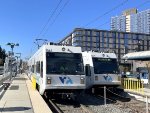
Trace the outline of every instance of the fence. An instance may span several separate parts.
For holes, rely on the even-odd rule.
[[[140,93],[143,94],[144,93],[143,84],[144,82],[139,79],[133,78],[122,78],[121,83],[122,83],[122,87],[126,90],[127,90]]]

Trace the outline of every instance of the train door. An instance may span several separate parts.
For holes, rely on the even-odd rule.
[[[39,81],[39,85],[42,86],[43,81],[42,83],[43,79],[43,62],[40,62],[40,75],[39,79],[40,77]]]
[[[85,68],[86,80],[86,86],[87,88],[91,87],[92,83],[91,85],[91,68],[89,64],[86,64]]]
[[[42,60],[40,67],[40,75],[42,79],[43,77],[43,62]]]
[[[43,89],[45,89],[44,86],[45,88],[43,77],[43,61],[39,63],[41,64],[40,67],[40,76],[38,89],[40,94],[43,95],[45,90]]]

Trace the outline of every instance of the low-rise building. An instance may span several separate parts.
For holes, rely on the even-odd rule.
[[[126,65],[127,67],[130,65],[130,61],[126,62],[127,61],[120,59],[122,58],[124,54],[131,52],[140,51],[150,50],[150,35],[148,34],[139,33],[135,33],[116,31],[111,31],[105,30],[91,29],[79,28],[75,28],[71,33],[62,39],[59,43],[67,45],[76,46],[82,47],[82,51],[89,51],[94,50],[92,51],[109,52],[115,52],[118,58],[120,65]]]

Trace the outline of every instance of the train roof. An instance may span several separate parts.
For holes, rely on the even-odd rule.
[[[100,52],[90,51],[86,51],[82,53],[87,53],[91,54],[92,57],[105,58],[112,58],[116,59],[117,57],[115,53],[110,53]]]
[[[39,48],[36,52],[29,60],[30,60],[44,50],[46,51],[44,52],[57,52],[70,53],[82,53],[81,47],[68,46],[64,45],[50,45],[49,43],[47,44],[46,44]]]
[[[44,47],[46,50],[47,51],[51,50],[49,51],[52,52],[59,52],[72,53],[81,53],[82,52],[81,47],[68,46],[64,45],[44,45]]]

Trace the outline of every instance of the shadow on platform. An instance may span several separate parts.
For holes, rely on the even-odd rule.
[[[22,111],[31,110],[32,112],[32,108],[30,107],[7,107],[5,108],[0,108],[0,112],[9,112]]]

